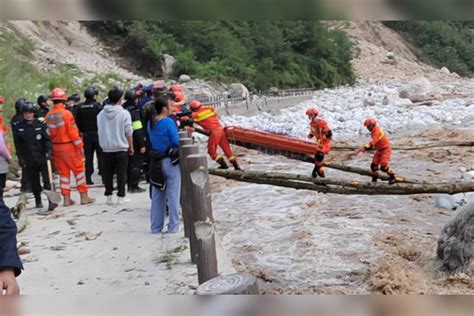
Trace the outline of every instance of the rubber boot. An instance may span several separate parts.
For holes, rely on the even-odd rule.
[[[81,205],[85,205],[94,203],[95,201],[95,199],[89,196],[88,197],[88,192],[81,192],[80,195]]]
[[[396,178],[394,174],[390,175],[389,176],[389,182],[388,180],[389,185],[392,185],[396,183]]]
[[[76,202],[72,200],[70,196],[71,195],[67,195],[63,196],[64,203],[63,201],[63,203],[64,207],[68,207],[74,205],[75,203]]]
[[[39,194],[35,194],[35,207],[37,208],[41,208],[42,210],[43,206],[41,198],[41,195]]]
[[[324,168],[320,168],[318,171],[318,176],[322,178],[325,178],[325,173],[323,169]]]
[[[218,169],[222,169],[224,170],[228,169],[228,166],[225,161],[224,158],[220,157],[222,158],[220,158],[217,160],[216,161],[220,166],[219,165]]]
[[[313,178],[317,178],[319,169],[317,166],[315,166],[312,172],[312,176]]]
[[[240,171],[242,170],[238,164],[236,160],[234,160],[231,162],[233,166],[236,171]]]
[[[48,206],[48,211],[53,211],[57,206],[58,208],[58,204],[51,202],[50,200]]]

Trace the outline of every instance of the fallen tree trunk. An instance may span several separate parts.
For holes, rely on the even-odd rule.
[[[425,149],[433,148],[456,147],[470,147],[474,146],[474,141],[454,141],[450,142],[429,143],[407,146],[401,146],[393,145],[391,150],[405,151],[409,151]],[[354,151],[361,147],[360,146],[340,145],[335,145],[331,147],[331,150],[340,151]]]
[[[233,180],[252,183],[272,185],[290,188],[316,191],[324,193],[346,194],[357,195],[403,195],[426,194],[436,194],[440,193],[453,194],[474,191],[474,183],[458,183],[422,184],[407,184],[409,183],[389,185],[384,183],[363,183],[354,181],[350,181],[327,179],[318,179],[314,181],[305,176],[271,172],[271,173],[252,171],[235,171],[210,169],[209,174],[218,176]]]

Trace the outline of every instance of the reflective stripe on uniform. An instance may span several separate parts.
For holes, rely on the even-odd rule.
[[[47,124],[48,128],[57,128],[61,127],[65,125],[65,122],[64,121],[60,121],[56,123],[49,123]]]
[[[134,130],[142,129],[143,127],[142,122],[138,120],[139,121],[134,121],[132,124],[133,131]]]
[[[82,144],[82,140],[80,139],[73,141],[74,146],[75,145],[79,145]]]
[[[236,157],[234,156],[232,156],[228,158],[230,162],[237,160],[236,159]]]
[[[82,173],[79,173],[76,175],[76,179],[79,179],[85,177],[85,172],[80,172]]]
[[[70,189],[70,188],[69,184],[67,184],[61,183],[60,186],[61,189]]]
[[[86,183],[86,179],[84,178],[80,180],[77,180],[76,184],[78,185],[78,186]]]
[[[222,156],[218,155],[215,159],[215,161],[217,161],[222,158],[224,158]]]
[[[200,122],[211,117],[215,116],[216,114],[211,109],[207,109],[199,113],[194,121],[196,122]]]
[[[70,179],[65,177],[61,177],[60,179],[62,182],[69,183],[70,181]]]

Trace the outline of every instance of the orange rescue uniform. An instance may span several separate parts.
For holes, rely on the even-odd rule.
[[[208,152],[212,159],[216,161],[223,157],[218,155],[217,150],[218,145],[220,146],[231,163],[236,160],[226,136],[224,129],[219,120],[217,116],[216,110],[214,108],[201,106],[197,111],[192,113],[192,117],[193,121],[202,127],[206,132],[210,133],[208,143]]]
[[[332,136],[331,138],[332,133],[327,121],[318,118],[310,123],[311,130],[309,136],[310,138],[315,137],[317,141],[318,147],[318,152],[321,152],[325,154],[328,154],[331,148],[331,142]]]
[[[45,122],[48,128],[52,143],[52,159],[55,166],[60,174],[60,187],[62,196],[69,196],[71,192],[70,185],[70,172],[72,171],[75,176],[77,189],[80,193],[88,192],[88,188],[86,184],[85,169],[83,162],[83,143],[81,139],[72,113],[65,109],[65,104],[55,104],[45,117]]]
[[[388,138],[383,129],[376,125],[371,132],[371,139],[370,143],[364,146],[367,150],[374,148],[375,152],[372,163],[371,168],[374,175],[378,176],[379,165],[380,169],[390,175],[394,174],[392,169],[390,168],[389,164],[392,152],[391,146]]]

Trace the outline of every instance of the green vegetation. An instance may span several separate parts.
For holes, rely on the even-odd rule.
[[[410,44],[414,52],[420,60],[438,67],[446,67],[450,70],[464,76],[474,76],[474,22],[446,21],[410,21],[396,22],[385,22],[385,25],[400,33],[403,38]]]
[[[343,31],[330,30],[319,21],[144,21],[111,22],[87,22],[90,29],[122,47],[122,52],[133,59],[147,60],[147,64],[141,64],[139,68],[144,69],[147,75],[156,75],[158,66],[162,63],[162,54],[174,55],[176,59],[174,78],[182,74],[188,74],[192,76],[220,82],[241,82],[253,89],[265,90],[275,85],[282,88],[299,87],[323,88],[353,83],[355,78],[351,65],[354,49],[353,45]]]

